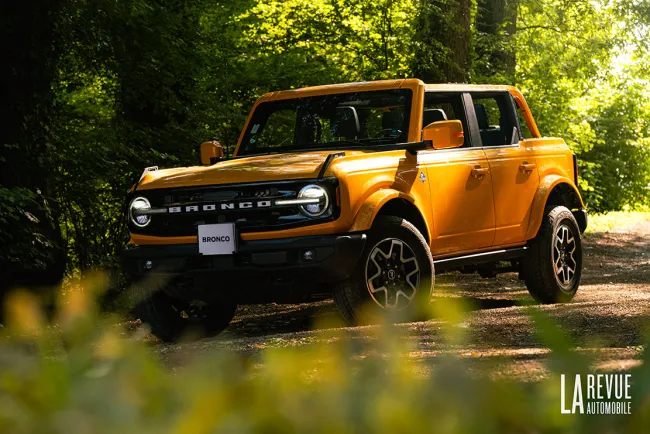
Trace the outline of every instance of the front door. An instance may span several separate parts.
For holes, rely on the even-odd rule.
[[[434,236],[431,247],[433,256],[448,255],[478,250],[491,246],[494,239],[495,218],[492,187],[492,178],[487,158],[482,149],[460,148],[449,150],[429,150],[418,153],[418,162],[426,168],[431,194]]]
[[[462,148],[437,150],[429,149],[418,153],[418,163],[425,168],[429,182],[431,196],[433,224],[433,233],[431,249],[434,256],[452,255],[484,249],[492,245],[494,238],[495,219],[492,186],[492,177],[487,157],[482,149],[474,147],[468,126],[467,105],[472,103],[469,95],[455,92],[437,93],[425,93],[423,125],[442,120],[461,120],[465,134],[465,142]]]

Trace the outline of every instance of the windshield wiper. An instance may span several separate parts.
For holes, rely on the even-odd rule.
[[[388,142],[394,143],[397,142],[398,137],[393,137],[375,138],[367,137],[369,138],[365,138],[359,139],[359,142],[367,143],[368,142],[372,142],[374,141],[383,143]]]
[[[319,145],[327,146],[346,145],[358,146],[361,143],[357,140],[339,140],[341,141],[337,141],[329,142],[319,143]]]

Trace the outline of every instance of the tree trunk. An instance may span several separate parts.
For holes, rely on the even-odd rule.
[[[416,33],[416,40],[415,61],[413,68],[414,75],[426,82],[434,83],[439,82],[465,82],[468,78],[468,63],[471,34],[470,17],[471,0],[421,0]]]
[[[518,12],[519,0],[477,0],[476,26],[478,39],[476,48],[477,60],[476,69],[480,76],[485,77],[502,76],[504,80],[510,82],[514,80],[516,60],[514,48],[511,39],[515,32]]]

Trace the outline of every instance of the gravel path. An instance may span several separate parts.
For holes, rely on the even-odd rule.
[[[650,220],[615,232],[586,234],[585,239],[585,266],[580,291],[570,304],[534,307],[548,313],[577,346],[579,351],[595,358],[597,369],[625,370],[638,363],[645,330],[650,330]],[[453,354],[469,361],[471,366],[489,365],[497,375],[533,380],[546,375],[544,363],[549,353],[533,329],[526,304],[532,302],[527,290],[514,273],[500,275],[495,279],[483,279],[475,274],[450,273],[436,277],[436,301],[453,298],[466,304],[471,311],[458,326],[467,334],[462,344],[446,342],[441,329],[447,325],[440,319],[398,325],[412,343],[411,357],[424,361],[423,367],[434,366],[443,355]],[[227,331],[216,338],[174,345],[159,345],[155,349],[171,367],[181,367],[194,355],[226,349],[253,356],[265,347],[308,346],[330,336],[321,329],[336,327],[340,320],[332,301],[295,305],[258,305],[241,307]],[[364,342],[376,338],[376,326],[341,328],[349,337]]]

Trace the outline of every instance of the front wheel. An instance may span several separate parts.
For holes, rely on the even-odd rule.
[[[207,337],[214,336],[225,330],[234,316],[237,306],[232,300],[224,299],[212,304],[207,304],[201,301],[187,302],[173,298],[159,289],[146,293],[137,304],[134,309],[134,314],[145,324],[149,327],[153,335],[166,342],[175,342],[184,336],[193,337]]]
[[[523,262],[523,276],[527,287],[530,293],[538,302],[546,304],[570,301],[575,295],[578,289],[581,277],[583,256],[580,231],[574,216],[564,205],[551,208],[547,208],[545,216],[537,236],[530,242],[528,254]]]
[[[357,265],[350,278],[340,283],[335,289],[334,300],[344,319],[350,323],[358,322],[359,311],[362,306],[366,306],[378,313],[396,314],[403,319],[411,317],[416,313],[423,310],[430,299],[433,286],[434,267],[431,253],[425,239],[415,226],[403,219],[395,216],[380,215],[376,219],[368,235],[365,247]]]

